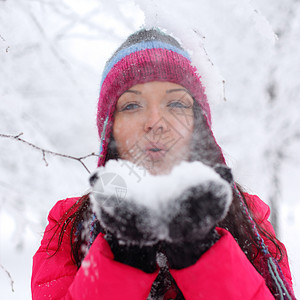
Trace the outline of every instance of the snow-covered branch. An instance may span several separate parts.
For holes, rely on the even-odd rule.
[[[5,138],[13,139],[21,142],[41,152],[42,152],[44,163],[45,161],[46,166],[48,166],[48,163],[46,159],[46,154],[51,154],[49,155],[57,156],[74,160],[79,161],[83,167],[87,170],[88,173],[91,173],[90,172],[85,163],[83,162],[86,158],[94,156],[99,156],[94,153],[89,154],[81,157],[77,157],[52,151],[44,149],[32,143],[27,141],[20,137],[21,135],[22,137],[23,133],[21,133],[17,135],[9,135],[0,133],[0,137]]]
[[[12,292],[14,292],[14,281],[10,273],[6,270],[2,264],[0,264],[0,268],[6,273],[9,278]]]

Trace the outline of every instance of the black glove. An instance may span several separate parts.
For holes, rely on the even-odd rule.
[[[223,180],[200,180],[199,184],[184,191],[181,196],[164,204],[162,210],[157,211],[145,206],[139,202],[125,199],[121,201],[113,196],[103,199],[103,194],[97,193],[97,189],[92,194],[97,203],[95,211],[100,222],[107,233],[105,238],[108,242],[117,261],[136,267],[149,273],[153,272],[157,268],[156,255],[158,251],[164,252],[171,268],[179,269],[191,265],[197,261],[201,255],[217,241],[219,237],[214,228],[216,224],[226,215],[231,199],[231,190],[229,184]],[[214,169],[227,181],[232,182],[231,170],[225,166],[219,166]],[[90,178],[92,187],[97,179],[97,173]]]
[[[142,246],[138,244],[132,245],[125,244],[119,240],[113,235],[110,233],[105,234],[105,238],[109,244],[112,251],[114,255],[114,259],[117,261],[125,264],[139,269],[147,273],[153,273],[158,267],[156,262],[157,248],[157,244],[151,245],[152,246],[147,245]]]
[[[114,196],[107,197],[106,194],[95,191],[90,194],[93,199],[94,210],[100,222],[106,233],[105,238],[109,244],[114,255],[114,259],[119,262],[138,268],[148,273],[152,273],[157,269],[156,258],[158,241],[155,235],[155,222],[156,218],[152,215],[150,210],[145,207],[127,199],[119,199]],[[98,179],[96,172],[89,180],[93,187]]]
[[[226,215],[232,200],[231,189],[227,183],[214,181],[208,182],[201,185],[188,189],[178,198],[173,202],[173,209],[178,212],[172,217],[169,223],[169,236],[170,240],[162,244],[162,250],[167,257],[170,268],[179,269],[187,267],[195,263],[205,251],[206,251],[220,238],[215,229],[216,224],[223,219]],[[218,166],[214,169],[224,179],[231,184],[232,176],[229,168],[225,166]]]

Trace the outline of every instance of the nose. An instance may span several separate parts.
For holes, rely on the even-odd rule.
[[[149,108],[146,114],[144,124],[144,131],[147,133],[151,131],[153,131],[155,132],[159,130],[163,132],[164,131],[167,129],[167,124],[164,116],[160,108],[158,107],[152,107],[154,108]]]

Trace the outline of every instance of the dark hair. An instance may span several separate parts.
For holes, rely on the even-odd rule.
[[[224,220],[217,225],[229,231],[232,235],[248,259],[260,274],[265,275],[264,266],[260,267],[255,260],[259,254],[261,249],[248,217],[244,213],[241,204],[241,199],[233,188],[233,200],[227,215]],[[67,212],[58,222],[53,237],[59,230],[59,238],[56,253],[60,247],[63,239],[66,227],[71,226],[70,240],[72,253],[72,259],[79,269],[85,254],[82,250],[82,245],[87,243],[83,233],[84,229],[83,223],[87,220],[91,220],[93,213],[91,207],[89,195],[88,194],[81,197]],[[210,166],[215,166],[216,164],[225,163],[222,152],[215,140],[210,127],[207,123],[207,119],[203,114],[198,103],[194,99],[194,128],[190,161],[198,160]],[[237,188],[242,196],[243,203],[247,208],[258,230],[259,234],[275,245],[276,253],[271,253],[274,258],[279,262],[282,258],[284,252],[280,243],[273,235],[262,228],[256,221],[244,196],[242,187],[237,184]],[[115,141],[111,132],[105,162],[111,159],[120,159],[117,149]],[[104,232],[100,225],[99,221],[96,222],[95,238],[100,232]],[[266,282],[272,293],[275,289],[270,285],[274,284]]]

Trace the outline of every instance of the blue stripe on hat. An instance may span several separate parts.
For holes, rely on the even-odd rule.
[[[116,54],[109,62],[105,68],[102,76],[101,87],[102,85],[104,80],[114,65],[117,63],[126,56],[138,51],[149,49],[158,49],[158,48],[170,50],[179,54],[183,56],[190,61],[191,61],[191,59],[189,55],[186,51],[182,50],[177,47],[167,43],[156,40],[152,41],[144,41],[123,49],[116,53]]]

